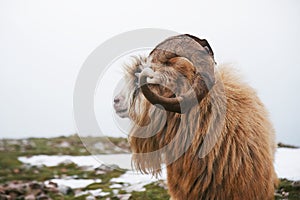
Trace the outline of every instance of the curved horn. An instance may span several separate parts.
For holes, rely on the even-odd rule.
[[[149,68],[146,68],[141,72],[139,82],[142,92],[146,98],[148,100],[154,105],[158,104],[162,106],[165,110],[182,114],[187,112],[190,108],[194,106],[203,99],[208,92],[208,89],[205,82],[200,74],[196,74],[193,84],[189,90],[184,94],[177,97],[170,98],[159,95],[151,90],[149,87],[149,83],[147,82],[147,78],[154,78],[153,74],[154,74],[153,70]]]
[[[184,94],[177,97],[171,98],[166,97],[159,95],[155,93],[150,89],[148,85],[147,78],[153,78],[153,73],[150,68],[144,69],[146,73],[141,73],[140,78],[140,84],[142,92],[147,99],[153,104],[159,104],[165,108],[168,111],[180,113],[184,113],[192,107],[201,101],[206,95],[214,84],[215,80],[214,75],[214,65],[213,52],[209,53],[202,45],[207,44],[206,46],[211,49],[207,41],[199,39],[194,36],[186,35],[186,34],[169,38],[158,45],[150,54],[153,63],[161,63],[168,64],[169,59],[176,57],[184,57],[193,63],[196,69],[196,75],[194,79],[193,83],[190,89]],[[203,44],[199,43],[202,42]]]
[[[186,34],[174,36],[167,39],[159,44],[153,49],[149,55],[151,58],[152,63],[162,63],[166,64],[169,59],[176,57],[184,57],[191,61],[197,69],[198,73],[204,71],[210,74],[214,79],[214,65],[215,63],[213,50],[209,44],[206,39],[200,39],[192,35]]]

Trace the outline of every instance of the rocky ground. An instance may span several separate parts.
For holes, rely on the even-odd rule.
[[[61,175],[53,175],[53,178],[44,181],[40,178],[39,181],[33,180],[20,180],[8,181],[0,185],[0,199],[18,199],[33,200],[37,199],[41,200],[58,199],[86,199],[90,200],[97,199],[119,199],[123,200],[134,199],[163,199],[164,195],[168,198],[164,182],[160,182],[150,183],[146,185],[132,184],[127,183],[127,181],[122,178],[122,174],[126,172],[119,170],[111,170],[111,168],[104,166],[98,167],[97,169],[85,171],[85,169],[81,169],[87,173],[80,176],[71,174],[75,174],[71,171],[76,169],[78,167],[71,165],[61,165]]]
[[[90,200],[97,199],[119,199],[123,200],[132,199],[142,200],[153,199],[169,199],[164,176],[161,180],[152,178],[146,175],[138,175],[127,169],[120,169],[117,165],[107,166],[88,163],[86,159],[82,161],[78,160],[78,156],[86,156],[91,154],[85,148],[79,138],[75,135],[68,137],[61,137],[48,139],[44,138],[31,138],[19,140],[0,140],[0,200],[5,199],[24,199],[28,200],[35,199],[86,199]],[[112,138],[108,139],[115,145],[107,145],[107,141],[101,138],[93,139],[89,138],[85,138],[92,150],[100,154],[109,154],[118,159],[118,153],[124,153],[124,149],[129,152],[129,147],[126,139],[118,138]],[[280,185],[275,195],[275,199],[300,199],[300,182],[281,179]],[[49,163],[45,163],[39,155],[51,155],[57,162]],[[74,162],[72,159],[58,160],[64,156],[54,157],[58,155],[69,155],[76,156],[78,162]],[[36,158],[34,162],[25,162],[31,158]]]
[[[24,199],[28,200],[35,199],[86,199],[90,200],[97,199],[120,199],[124,200],[129,199],[169,199],[164,181],[149,181],[150,176],[143,177],[139,177],[126,170],[114,165],[109,166],[103,165],[96,161],[91,165],[83,160],[76,164],[69,159],[53,164],[32,164],[21,162],[22,158],[26,160],[35,156],[45,155],[65,157],[61,155],[71,155],[70,157],[86,156],[90,155],[77,135],[68,137],[48,138],[31,138],[18,140],[10,139],[0,140],[0,200],[5,199]],[[117,155],[121,153],[129,152],[129,146],[127,140],[123,138],[108,138],[111,144],[107,144],[107,138],[82,138],[89,146],[89,150],[94,153],[101,154]]]

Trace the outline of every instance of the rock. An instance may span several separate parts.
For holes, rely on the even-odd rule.
[[[17,197],[16,200],[24,200],[25,199],[25,195],[21,195]]]
[[[0,186],[0,194],[5,194],[5,190],[4,187]]]
[[[74,192],[72,188],[68,186],[63,185],[59,185],[58,188],[59,192],[65,195],[73,194]]]
[[[43,184],[36,182],[31,182],[29,185],[30,189],[34,190],[35,189],[41,189],[45,186]]]
[[[111,171],[115,169],[121,169],[118,165],[114,164],[109,164],[111,165],[108,165],[111,170]]]
[[[98,167],[94,169],[96,170],[94,171],[106,171],[104,172],[112,171],[112,170],[109,166],[102,164]]]
[[[42,194],[38,196],[37,195],[36,200],[50,200],[52,199],[48,196],[44,194]]]
[[[21,195],[21,194],[15,191],[10,191],[9,190],[8,195],[10,198],[11,199],[15,199],[19,196]]]
[[[51,181],[47,182],[49,183],[45,183],[45,187],[44,190],[47,194],[49,192],[54,193],[58,193],[59,192],[57,183],[55,183]]]
[[[282,196],[284,197],[288,197],[289,196],[289,192],[282,192]]]
[[[0,194],[0,199],[3,200],[10,200],[11,199],[10,196],[4,194]]]
[[[54,188],[52,187],[57,188],[58,186],[58,184],[54,182],[50,181],[47,186],[47,187],[51,187]]]
[[[13,168],[13,173],[18,174],[20,173],[20,169],[16,168],[14,170]]]
[[[20,185],[16,186],[12,188],[7,188],[6,190],[6,194],[7,194],[12,198],[10,199],[15,199],[19,196],[23,195],[23,194],[26,192],[22,190]]]
[[[114,170],[115,169],[120,169],[120,167],[118,165],[114,164],[104,165],[106,164],[101,164],[99,167],[95,168],[95,171],[100,171],[109,172]]]
[[[41,189],[33,189],[35,190],[31,190],[31,194],[32,193],[36,196],[43,194],[43,190]]]
[[[26,196],[25,195],[25,200],[35,200],[36,199],[35,196],[36,195],[30,194]]]
[[[296,181],[295,180],[292,184],[292,186],[296,188],[300,188],[300,180]]]

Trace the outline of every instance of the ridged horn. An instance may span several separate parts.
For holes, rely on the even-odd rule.
[[[214,75],[214,68],[215,62],[213,56],[213,52],[210,46],[206,40],[202,40],[194,36],[185,34],[168,38],[157,46],[150,54],[152,64],[158,63],[163,64],[169,67],[172,67],[169,62],[170,59],[176,57],[183,57],[188,59],[194,66],[196,70],[196,74],[189,90],[184,94],[180,95],[177,97],[168,98],[155,93],[148,86],[147,78],[153,78],[154,71],[150,68],[144,69],[140,75],[140,85],[142,92],[146,98],[154,105],[158,104],[168,111],[179,113],[184,113],[201,101],[206,96],[210,89],[214,84],[215,80]]]

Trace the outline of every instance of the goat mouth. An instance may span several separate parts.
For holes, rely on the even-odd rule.
[[[123,109],[121,110],[116,110],[116,113],[119,114],[123,114],[127,112],[127,109]]]
[[[118,109],[120,110],[116,110],[116,112],[118,115],[122,115],[127,113],[127,109]]]
[[[121,118],[128,118],[129,117],[128,114],[128,109],[119,109],[117,110],[116,108],[116,114]]]

